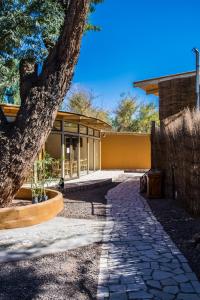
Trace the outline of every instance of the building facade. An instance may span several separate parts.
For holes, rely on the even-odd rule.
[[[82,115],[66,112],[58,112],[51,132],[45,144],[41,150],[41,154],[38,156],[43,156],[45,152],[50,162],[49,170],[52,180],[56,180],[62,177],[66,180],[77,178],[85,174],[101,169],[101,130],[108,130],[112,127],[103,121],[98,119],[89,117]],[[19,108],[18,106],[1,104],[1,106],[7,118],[10,122],[14,121]]]
[[[187,108],[192,109],[196,106],[196,86],[195,88],[196,80],[196,72],[186,72],[183,73],[165,76],[134,82],[134,87],[140,88],[144,90],[147,95],[153,94],[159,97],[159,117],[160,121],[164,120],[170,117],[179,113],[183,112],[183,110]]]
[[[200,150],[200,114],[197,103],[196,86],[196,72],[189,72],[184,73],[137,82],[134,86],[142,88],[148,93],[153,93],[159,95],[159,104],[160,126],[156,126],[152,127],[151,141],[152,157],[151,155],[152,167],[163,171],[163,186],[164,196],[168,198],[179,200],[184,207],[193,214],[200,215]]]

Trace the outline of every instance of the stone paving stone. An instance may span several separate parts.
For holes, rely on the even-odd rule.
[[[179,294],[178,294],[176,299],[179,300],[200,300],[200,296],[199,296],[196,294],[185,294],[181,293]]]
[[[133,291],[138,291],[142,289],[144,287],[140,284],[138,283],[134,283],[132,284],[128,284],[126,288],[127,293],[128,292]]]
[[[176,286],[168,286],[164,287],[163,291],[170,294],[177,294],[179,292],[179,288]]]
[[[143,276],[144,281],[151,280],[153,278],[150,276]]]
[[[153,215],[145,199],[138,194],[139,185],[137,180],[129,174],[129,178],[113,189],[109,190],[106,197],[108,202],[107,217],[107,223],[104,232],[102,251],[102,258],[100,261],[100,285],[98,289],[98,295],[105,295],[104,300],[117,300],[146,299],[173,300],[177,299],[188,300],[193,300],[200,299],[200,284],[196,276],[188,265],[187,260],[168,236],[161,225]],[[102,297],[97,297],[98,300],[102,300]],[[106,290],[102,289],[102,285]]]
[[[128,293],[129,299],[138,299],[136,300],[141,299],[152,299],[153,297],[153,295],[147,292],[143,291],[140,291],[136,292],[132,292]]]
[[[200,294],[200,285],[199,281],[192,281],[192,284],[196,292]]]
[[[192,281],[198,281],[197,277],[194,273],[190,272],[189,273],[185,273],[185,274],[187,277],[188,278]]]
[[[161,279],[161,284],[164,286],[173,285],[177,285],[177,283],[174,279],[170,278],[162,280]]]
[[[179,274],[181,275],[174,276],[174,279],[179,283],[184,283],[189,281],[187,277],[183,274]]]
[[[172,300],[174,299],[174,295],[173,294],[165,293],[165,292],[152,289],[149,291],[149,292],[155,296],[158,296],[160,299],[165,300]]]
[[[185,272],[180,268],[176,268],[178,269],[173,270],[173,273],[178,274],[176,275],[182,274]]]
[[[155,271],[154,271],[152,276],[154,280],[159,280],[166,279],[172,277],[172,273],[164,271],[157,270]]]
[[[157,269],[155,270],[159,269],[159,264],[156,262],[151,262],[151,268],[153,269]]]
[[[188,264],[186,263],[182,263],[182,266],[185,272],[192,272],[192,271]]]
[[[152,288],[153,287],[154,288],[161,289],[161,285],[159,281],[151,280],[149,280],[145,283],[148,283],[146,284]]]
[[[194,293],[195,292],[194,289],[190,283],[181,283],[180,286],[181,292],[188,293]]]
[[[110,285],[109,288],[110,292],[116,292],[125,293],[126,291],[126,286],[121,284],[122,285]]]
[[[125,293],[111,293],[109,297],[110,300],[127,300],[128,298],[127,299],[127,294]]]
[[[163,266],[160,265],[160,269],[161,271],[171,272],[172,271],[169,267]],[[177,273],[175,273],[174,270],[173,273],[177,274]],[[179,274],[179,273],[178,274]]]

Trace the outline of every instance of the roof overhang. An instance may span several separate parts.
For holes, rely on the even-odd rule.
[[[68,121],[75,122],[91,127],[95,129],[102,130],[109,130],[112,128],[111,125],[97,118],[89,117],[84,115],[67,112],[64,112],[58,111],[56,118],[56,119],[60,120],[64,120]],[[6,116],[15,116],[17,113],[19,109],[19,106],[15,105],[4,104],[0,104]]]
[[[176,74],[170,75],[154,78],[149,79],[145,80],[139,81],[134,82],[133,85],[134,87],[143,89],[146,93],[147,95],[149,94],[153,94],[157,96],[159,95],[159,86],[158,88],[159,82],[170,80],[172,80],[178,78],[191,77],[196,75],[195,71],[190,71],[192,72],[187,72]]]

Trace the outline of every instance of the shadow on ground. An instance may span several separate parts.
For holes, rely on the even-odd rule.
[[[82,300],[95,299],[97,285],[98,271],[98,262],[100,254],[100,249],[98,244],[93,244],[93,245],[54,255],[50,255],[36,259],[1,264],[0,279],[0,300],[16,300],[49,299],[65,299]]]
[[[28,300],[37,299],[48,300],[52,299],[61,300],[91,300],[96,299],[96,295],[99,270],[99,263],[101,251],[101,243],[94,243],[87,246],[81,247],[71,250],[47,255],[37,258],[18,261],[14,261],[0,264],[0,300]],[[105,219],[106,208],[106,202],[105,195],[109,189],[113,188],[117,183],[113,183],[91,190],[87,190],[65,194],[65,208],[63,214],[67,218],[71,217],[80,218],[101,218]],[[12,248],[13,244],[9,240],[2,246],[2,250]],[[57,241],[60,236],[56,236]],[[36,245],[34,248],[42,245]]]
[[[190,215],[180,203],[175,200],[169,199],[154,199],[152,200],[148,200],[148,203],[157,219],[161,223],[165,230],[170,236],[175,243],[189,261],[190,265],[200,280],[200,217],[194,217]]]
[[[109,190],[115,187],[120,183],[118,182],[111,182],[111,183],[92,189],[88,190],[84,190],[73,192],[65,192],[64,195],[64,200],[65,208],[63,212],[59,215],[61,216],[69,218],[69,217],[76,218],[85,218],[89,219],[104,218],[106,217],[106,205],[107,201],[105,198],[105,196]]]

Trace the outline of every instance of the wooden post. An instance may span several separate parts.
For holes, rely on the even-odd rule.
[[[80,176],[80,135],[78,138],[78,154],[77,169],[77,174],[79,178]]]
[[[101,171],[101,138],[99,141],[99,168]]]
[[[95,144],[95,139],[93,139],[93,168],[94,172],[96,169],[96,165],[95,152],[96,149]]]
[[[156,127],[155,121],[152,121],[151,124],[151,169],[155,169],[156,168],[156,164],[154,155],[155,137],[155,125]]]
[[[87,174],[89,174],[89,169],[90,161],[90,157],[89,144],[89,138],[87,138]]]

